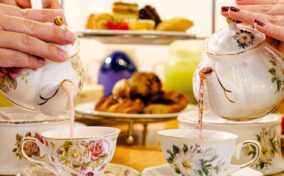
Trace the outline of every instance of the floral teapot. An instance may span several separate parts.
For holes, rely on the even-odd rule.
[[[209,108],[221,117],[233,120],[246,120],[261,117],[274,110],[283,99],[284,95],[284,58],[279,52],[265,42],[265,35],[250,27],[228,20],[229,25],[215,33],[207,39],[205,50],[200,63],[195,72],[193,80],[194,94],[198,100],[202,80],[204,83],[204,106]]]
[[[70,59],[62,63],[57,63],[46,60],[46,62],[43,67],[36,70],[29,69],[9,68],[1,68],[0,73],[0,90],[2,94],[14,104],[19,107],[29,110],[39,111],[45,114],[50,115],[56,115],[64,113],[68,101],[68,97],[66,93],[61,86],[64,81],[69,81],[73,84],[74,92],[74,96],[78,93],[81,86],[82,69],[78,54],[79,50],[78,38],[73,45],[58,46],[66,51]],[[62,28],[66,28],[63,21],[63,17],[56,17],[53,25],[57,25]]]

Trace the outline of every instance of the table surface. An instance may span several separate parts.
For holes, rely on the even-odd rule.
[[[149,148],[151,147],[131,146],[118,146],[116,149],[115,155],[112,161],[114,163],[122,164],[133,168],[139,171],[141,171],[146,168],[163,164],[167,163],[166,162],[163,157],[162,153],[159,148],[155,147]],[[279,174],[272,176],[284,176],[284,172]],[[284,150],[282,147],[282,154],[284,158]]]

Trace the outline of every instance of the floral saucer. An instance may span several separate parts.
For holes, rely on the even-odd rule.
[[[102,176],[140,176],[140,173],[136,170],[126,166],[117,164],[109,163],[111,164],[108,164],[104,172],[104,175]],[[35,165],[33,166],[32,166],[24,168],[17,172],[16,176],[55,176],[55,175],[40,166],[36,165]]]
[[[173,173],[170,168],[167,164],[163,164],[165,165],[160,165],[155,167],[151,167],[147,168],[142,171],[142,176],[168,176],[173,175]],[[237,171],[230,175],[231,176],[262,176],[264,175],[260,172],[259,172],[247,167],[247,168],[242,169]]]

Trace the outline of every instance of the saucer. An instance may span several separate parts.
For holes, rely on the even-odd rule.
[[[166,164],[162,165],[160,165],[155,167],[151,167],[147,168],[142,171],[142,176],[168,176],[173,175],[173,173],[169,166]],[[260,172],[259,172],[247,167],[239,170],[231,174],[230,176],[262,176],[264,175]],[[232,167],[233,167],[233,165],[229,166]]]
[[[109,163],[111,164],[108,164],[104,172],[104,175],[102,176],[140,176],[140,173],[136,170],[124,165]],[[42,167],[37,165],[33,165],[35,166],[32,166],[24,168],[17,172],[16,176],[55,176],[55,175]]]

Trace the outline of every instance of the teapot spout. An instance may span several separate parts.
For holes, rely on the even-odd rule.
[[[206,67],[202,69],[201,69],[199,73],[200,79],[200,84],[205,84],[207,89],[207,95],[212,97],[213,93],[215,97],[217,95],[221,92],[222,92],[224,96],[219,96],[218,100],[219,99],[220,101],[220,97],[224,97],[225,95],[226,100],[227,100],[232,103],[235,103],[235,101],[231,99],[229,95],[232,91],[226,88],[225,87],[220,79],[218,75],[214,69],[210,67]],[[216,98],[212,98],[216,100],[217,96]]]

